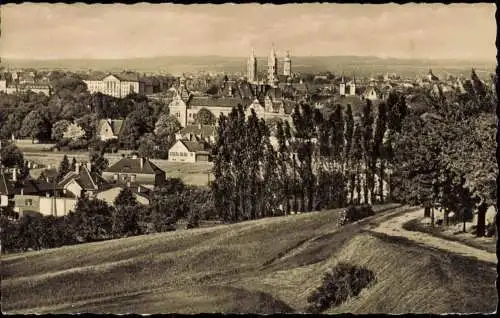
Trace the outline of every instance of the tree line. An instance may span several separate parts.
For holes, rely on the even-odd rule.
[[[169,178],[163,187],[155,189],[150,197],[150,203],[147,207],[139,203],[129,188],[122,189],[116,198],[112,206],[101,200],[84,196],[79,198],[74,210],[67,215],[61,217],[45,216],[38,213],[27,213],[19,219],[11,207],[3,208],[0,218],[1,226],[2,253],[42,249],[126,237],[155,232],[161,232],[175,230],[177,221],[185,218],[189,228],[199,226],[201,220],[212,220],[216,218],[210,189],[183,185],[182,180]]]
[[[392,164],[392,149],[396,134],[400,134],[401,124],[407,111],[404,95],[394,92],[386,102],[381,102],[375,113],[371,100],[366,100],[362,107],[361,112],[354,115],[350,104],[344,111],[340,105],[336,105],[332,113],[325,118],[321,111],[305,103],[298,104],[292,114],[292,122],[277,120],[273,146],[270,130],[263,119],[258,119],[253,109],[247,117],[242,106],[238,106],[227,116],[221,115],[218,122],[218,140],[213,150],[214,172],[215,180],[212,185],[215,204],[222,220],[238,221],[276,215],[285,215],[293,211],[303,212],[344,206],[351,203],[370,202],[384,202],[384,190],[381,185],[375,189],[375,176],[384,182],[386,168]]]

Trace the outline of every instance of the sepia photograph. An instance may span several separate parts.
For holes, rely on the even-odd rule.
[[[497,88],[496,7],[494,3],[341,4],[337,3],[241,4],[134,4],[34,3],[0,4],[0,252],[1,306],[3,314],[278,314],[400,314],[495,313],[499,300],[497,290]]]

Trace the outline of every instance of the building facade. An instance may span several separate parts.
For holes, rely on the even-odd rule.
[[[166,179],[165,171],[156,166],[156,165],[146,158],[140,157],[134,155],[134,156],[123,158],[103,171],[102,176],[109,184],[116,185],[146,185],[159,186],[163,185]]]
[[[252,53],[247,63],[247,81],[251,83],[256,83],[257,81],[257,60],[255,54],[255,52],[252,48]]]
[[[84,81],[90,93],[95,93],[99,92],[103,94],[119,98],[123,98],[132,93],[144,94],[144,83],[140,81],[138,76],[129,74],[121,75],[110,74],[102,78],[92,78]]]
[[[274,47],[272,47],[270,54],[268,58],[268,84],[274,86],[276,82],[278,79],[278,61],[276,53]]]
[[[288,50],[287,53],[284,59],[283,68],[283,75],[288,77],[292,75],[292,64],[290,54]]]

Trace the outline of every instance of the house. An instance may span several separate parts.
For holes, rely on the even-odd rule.
[[[144,185],[159,186],[163,185],[166,179],[166,175],[164,171],[158,167],[147,158],[139,157],[135,155],[123,158],[103,171],[102,177],[109,183],[113,185],[123,184],[124,185],[128,184],[135,185],[139,184]]]
[[[195,141],[178,140],[169,150],[168,160],[172,162],[191,162],[191,163],[203,161],[209,161],[210,153],[206,148],[203,143]]]
[[[123,126],[123,120],[101,119],[98,124],[97,129],[97,136],[101,139],[99,140],[105,141],[115,139],[117,139]]]
[[[7,177],[4,173],[3,170],[0,170],[0,207],[4,207],[8,206],[11,200],[13,199],[14,195],[14,187],[12,183]]]
[[[106,202],[113,207],[116,198],[119,194],[124,188],[124,186],[117,186],[110,188],[97,193],[97,198]],[[145,205],[149,205],[151,197],[151,190],[145,187],[138,186],[134,187],[129,187],[138,203]]]
[[[18,213],[21,217],[25,212],[33,212],[40,213],[44,215],[55,215],[60,216],[68,214],[70,210],[75,206],[77,200],[66,200],[67,198],[55,198],[56,190],[56,183],[42,180],[25,179],[21,187],[14,196],[14,211]]]
[[[95,93],[100,92],[100,93],[112,96],[119,98],[123,98],[132,93],[143,94],[144,92],[144,82],[140,80],[138,75],[134,73],[130,72],[119,74],[109,74],[103,77],[98,76],[94,77],[90,77],[83,81],[87,86],[89,93]]]
[[[216,126],[212,125],[205,125],[200,124],[196,125],[188,125],[181,130],[176,134],[176,140],[201,141],[214,144],[216,140],[217,130]]]
[[[101,177],[97,174],[92,172],[90,163],[76,163],[75,167],[75,171],[70,171],[58,182],[56,187],[59,195],[66,197],[78,198],[86,195],[93,198],[99,190],[109,188],[108,183]]]

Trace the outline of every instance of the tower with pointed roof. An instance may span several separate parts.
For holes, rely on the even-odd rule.
[[[270,54],[268,58],[268,83],[273,86],[277,77],[277,69],[278,63],[277,56],[275,51],[274,44],[273,45]]]
[[[285,54],[283,69],[283,74],[286,76],[291,76],[291,60],[290,53],[291,52],[287,51],[286,56]]]
[[[356,81],[355,76],[353,73],[353,77],[350,83],[349,88],[349,95],[351,96],[355,96],[356,94]]]
[[[247,75],[248,81],[249,83],[253,83],[257,82],[257,60],[256,58],[254,49],[252,49],[252,53],[249,58],[247,64]]]
[[[341,81],[339,86],[339,90],[340,96],[345,96],[345,92],[346,84],[344,79],[344,75],[342,73]]]

